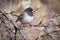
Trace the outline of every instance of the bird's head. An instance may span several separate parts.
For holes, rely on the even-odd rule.
[[[34,10],[30,7],[29,7],[26,9],[24,10],[32,11]]]

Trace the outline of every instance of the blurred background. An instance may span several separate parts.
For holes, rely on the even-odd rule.
[[[35,11],[34,16],[35,18],[34,18],[34,21],[31,23],[32,26],[26,26],[26,27],[24,27],[21,29],[21,33],[19,32],[20,30],[17,31],[17,33],[15,34],[15,30],[13,26],[5,17],[3,18],[3,16],[0,14],[0,40],[25,40],[26,39],[26,40],[60,40],[60,0],[0,0],[0,9],[2,12],[5,12],[7,13],[10,14],[10,12],[15,11],[15,13],[12,13],[18,16],[22,13],[26,8],[31,7],[33,8],[33,10],[37,10]],[[16,16],[11,15],[12,16],[12,20],[15,21],[17,20],[17,17]],[[17,22],[18,25],[21,26],[21,22]],[[5,24],[2,23],[2,20],[6,22]],[[7,26],[8,28],[6,29],[6,27],[5,27],[6,24],[7,23],[8,26]],[[42,21],[41,26],[40,25],[38,25]],[[36,24],[37,26],[35,27]],[[46,28],[45,26],[47,26]],[[43,21],[42,20],[43,20]],[[23,35],[23,36],[22,35]]]

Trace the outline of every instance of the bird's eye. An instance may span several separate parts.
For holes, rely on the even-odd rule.
[[[29,9],[29,11],[34,11],[31,9]]]
[[[31,11],[33,11],[33,9],[31,8],[28,9]]]

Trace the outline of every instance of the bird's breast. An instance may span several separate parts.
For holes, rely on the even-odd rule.
[[[33,21],[34,17],[34,16],[25,15],[23,19],[22,20],[23,23],[31,23]]]

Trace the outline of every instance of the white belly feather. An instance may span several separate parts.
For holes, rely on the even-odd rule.
[[[34,16],[25,15],[22,21],[24,23],[31,23],[33,21],[34,17]]]

